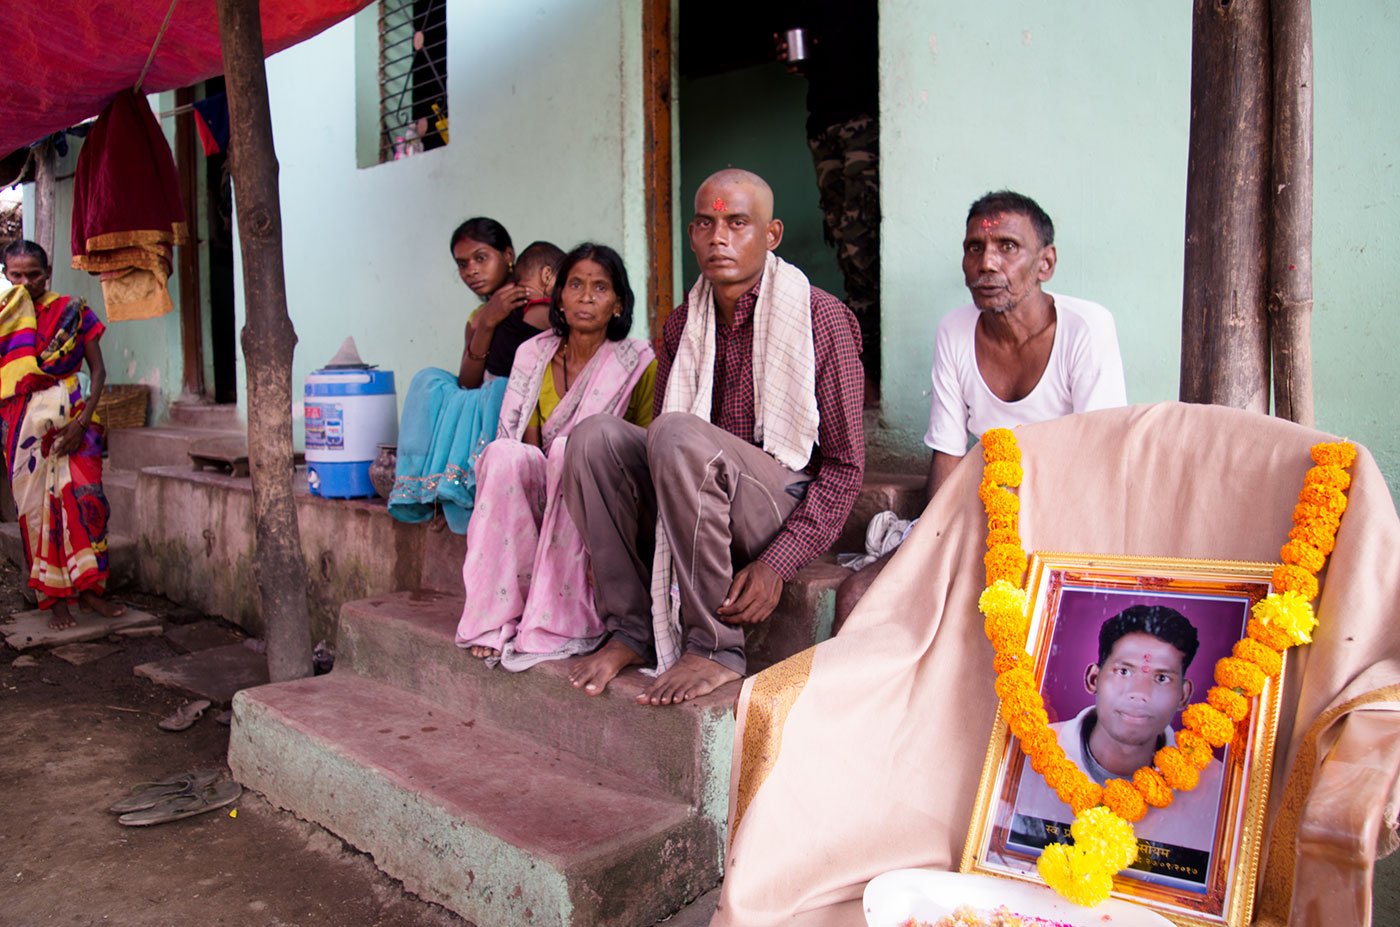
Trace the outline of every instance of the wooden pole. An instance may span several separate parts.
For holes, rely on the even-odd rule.
[[[1311,427],[1314,423],[1310,331],[1312,308],[1313,72],[1310,0],[1272,0],[1271,25],[1273,52],[1273,117],[1271,207],[1268,314],[1273,366],[1274,415]]]
[[[246,315],[241,341],[247,364],[248,438],[256,532],[255,569],[266,632],[269,675],[274,682],[311,675],[312,665],[305,569],[293,496],[292,393],[291,369],[296,336],[286,305],[277,163],[271,125],[258,0],[216,0],[230,114],[230,155],[243,268]]]
[[[644,163],[647,238],[649,251],[648,294],[650,302],[648,309],[649,335],[658,344],[666,317],[673,308],[672,223],[672,132],[671,109],[672,69],[672,33],[671,0],[645,0],[643,10]]]
[[[200,201],[197,169],[202,159],[197,150],[196,130],[192,116],[181,116],[176,119],[175,154],[181,194],[186,208],[189,242],[177,250],[183,376],[182,381],[182,395],[197,399],[204,395],[203,315],[200,291],[199,231],[200,215],[205,205]],[[176,90],[175,101],[177,108],[192,104],[194,100],[194,89],[187,87]]]
[[[1271,109],[1268,0],[1195,0],[1193,13],[1191,111],[1189,142],[1180,397],[1183,401],[1221,404],[1268,413],[1270,366],[1266,312],[1268,196]]]
[[[46,139],[36,150],[35,167],[35,227],[32,231],[34,241],[42,247],[49,258],[51,264],[55,262],[56,194],[56,178],[57,156],[52,142]]]

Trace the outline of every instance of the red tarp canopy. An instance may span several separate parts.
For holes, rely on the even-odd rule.
[[[14,0],[5,4],[0,60],[0,156],[99,113],[118,91],[135,84],[172,2],[168,0]],[[177,0],[171,20],[142,86],[148,93],[179,88],[223,73],[215,0]],[[313,36],[366,6],[369,0],[261,0],[261,15],[265,52],[270,55]]]

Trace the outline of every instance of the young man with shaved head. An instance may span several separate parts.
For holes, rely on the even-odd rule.
[[[610,633],[602,648],[577,663],[570,681],[587,694],[598,695],[624,667],[656,665],[658,677],[637,699],[647,705],[672,705],[707,693],[745,674],[744,628],[771,616],[785,583],[836,539],[857,495],[864,471],[863,394],[859,328],[849,309],[774,254],[784,235],[768,183],[748,171],[726,170],[710,176],[698,190],[688,233],[702,276],[664,326],[657,371],[655,420],[647,431],[613,417],[598,416],[581,423],[570,436],[565,463],[565,497],[591,557],[597,607]]]

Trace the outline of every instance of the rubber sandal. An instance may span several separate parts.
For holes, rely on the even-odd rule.
[[[147,809],[167,799],[189,794],[208,786],[222,775],[222,769],[199,769],[167,777],[163,779],[135,785],[128,796],[118,800],[109,807],[110,812],[120,814]]]
[[[194,816],[232,804],[240,797],[243,788],[236,782],[228,780],[197,790],[191,794],[178,796],[159,803],[150,808],[121,815],[117,821],[124,826],[149,826]]]
[[[203,715],[204,711],[210,707],[212,703],[205,698],[193,701],[187,702],[170,715],[158,722],[157,727],[164,731],[177,732],[186,730],[199,720]]]

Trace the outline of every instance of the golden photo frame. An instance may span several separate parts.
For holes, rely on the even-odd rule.
[[[1102,766],[1091,749],[1092,740],[1108,755],[1169,743],[1180,723],[1180,703],[1203,701],[1216,664],[1244,634],[1250,607],[1270,592],[1273,563],[1037,553],[1031,557],[1029,576],[1030,622],[1026,648],[1034,663],[1036,682],[1066,753],[1092,775],[1123,775],[1109,758]],[[1171,807],[1151,810],[1137,825],[1140,861],[1114,878],[1114,896],[1147,906],[1183,927],[1247,927],[1252,915],[1283,681],[1282,674],[1262,690],[1235,742],[1220,750],[1195,790],[1175,795]],[[998,712],[991,735],[960,870],[1041,883],[1034,863],[1046,842],[1067,841],[1073,812],[1046,788]],[[1135,628],[1150,614],[1156,633]],[[1160,635],[1173,636],[1178,646],[1154,644]],[[1193,629],[1187,632],[1178,619],[1184,617]],[[1100,714],[1113,722],[1099,725]]]

